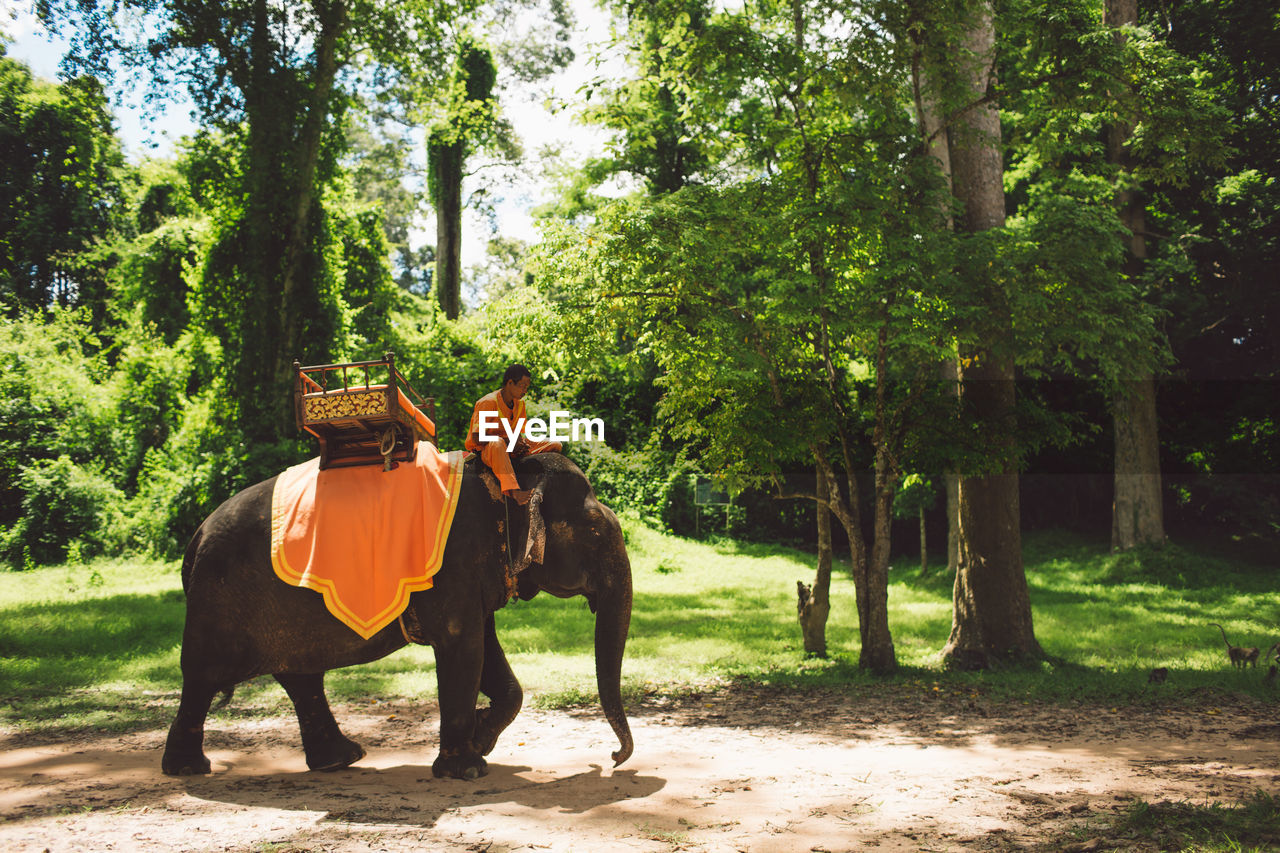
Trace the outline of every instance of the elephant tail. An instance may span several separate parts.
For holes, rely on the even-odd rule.
[[[196,561],[196,557],[202,537],[203,529],[203,523],[193,535],[185,549],[181,571],[181,576],[184,594],[188,592]]]

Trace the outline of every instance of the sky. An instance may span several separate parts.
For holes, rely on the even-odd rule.
[[[621,58],[604,56],[609,34],[608,17],[589,0],[569,0],[577,21],[571,40],[576,59],[572,65],[549,81],[550,98],[532,98],[516,91],[504,98],[503,109],[520,137],[530,158],[546,146],[558,147],[576,162],[603,151],[606,137],[602,131],[582,125],[573,119],[577,89],[603,71],[621,74],[626,65]],[[164,156],[178,139],[195,130],[189,100],[170,104],[156,120],[147,120],[142,114],[140,93],[121,92],[122,103],[115,108],[117,128],[128,156],[136,160],[149,154]],[[38,76],[55,80],[66,45],[43,30],[34,16],[32,0],[0,0],[0,29],[11,38],[8,55],[28,64]],[[529,210],[546,200],[547,184],[532,158],[513,186],[501,188],[496,207],[499,234],[533,243],[539,238]],[[490,233],[489,224],[472,211],[464,214],[463,266],[482,263]],[[435,221],[428,219],[412,237],[415,245],[434,241]],[[568,105],[568,109],[550,109],[548,100]],[[474,188],[464,186],[464,196]]]

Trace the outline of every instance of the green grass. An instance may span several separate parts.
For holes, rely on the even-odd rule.
[[[1275,699],[1262,683],[1262,670],[1232,671],[1213,621],[1223,624],[1236,644],[1266,647],[1280,639],[1280,600],[1275,569],[1220,556],[1211,546],[1191,545],[1112,556],[1103,543],[1054,532],[1026,536],[1024,552],[1037,636],[1049,659],[1036,667],[972,674],[942,672],[938,657],[951,625],[951,578],[941,571],[921,580],[914,559],[897,561],[891,571],[890,621],[900,665],[899,682],[983,691],[998,698],[1106,702],[1203,702],[1210,695],[1242,693]],[[769,684],[855,688],[882,681],[859,671],[853,588],[846,565],[836,565],[826,661],[803,659],[795,615],[795,582],[813,580],[813,555],[782,547],[724,541],[705,543],[667,536],[628,520],[628,541],[634,576],[635,606],[624,669],[627,694],[699,690],[735,679]],[[27,730],[124,729],[167,723],[177,699],[183,602],[177,564],[133,560],[0,573],[0,722]],[[559,600],[545,595],[509,606],[498,614],[499,635],[534,704],[545,706],[592,701],[595,692],[592,644],[593,618],[582,599]],[[410,648],[372,664],[334,672],[327,680],[336,700],[434,696],[434,668],[430,649]],[[225,714],[235,715],[287,708],[283,693],[269,677],[242,686]],[[1169,667],[1169,681],[1149,688],[1145,677],[1153,667]]]
[[[1259,790],[1249,799],[1237,804],[1175,802],[1163,801],[1155,803],[1137,800],[1118,816],[1091,820],[1088,827],[1072,832],[1072,838],[1063,840],[1064,844],[1050,844],[1049,849],[1069,848],[1071,841],[1102,837],[1108,842],[1104,849],[1178,851],[1182,853],[1258,853],[1280,849],[1280,799]]]

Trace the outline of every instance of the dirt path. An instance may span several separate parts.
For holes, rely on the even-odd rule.
[[[0,740],[0,849],[8,851],[409,851],[726,851],[967,850],[1036,847],[1087,850],[1105,815],[1125,809],[1133,799],[1236,803],[1258,790],[1280,796],[1280,725],[1263,720],[1256,705],[1141,711],[989,703],[981,698],[933,693],[928,688],[864,697],[762,690],[730,691],[679,700],[654,699],[631,711],[636,753],[621,769],[608,768],[613,735],[598,713],[524,710],[490,757],[490,775],[474,783],[431,779],[436,722],[432,708],[366,703],[336,709],[346,731],[370,751],[358,766],[327,775],[306,772],[292,719],[213,720],[206,745],[216,771],[209,777],[173,779],[159,775],[163,731],[79,738],[72,743],[26,743],[11,734]]]

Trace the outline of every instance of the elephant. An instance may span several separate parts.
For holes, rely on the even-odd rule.
[[[496,635],[494,613],[509,601],[507,542],[514,543],[517,593],[525,601],[543,591],[561,598],[583,595],[595,616],[594,643],[599,703],[621,746],[611,754],[616,767],[632,755],[633,741],[621,698],[621,663],[629,629],[632,598],[631,569],[617,515],[597,499],[582,470],[558,452],[518,459],[515,470],[523,488],[532,490],[528,504],[506,506],[497,479],[476,457],[466,461],[455,518],[433,587],[411,594],[401,623],[393,622],[366,640],[329,614],[319,593],[283,583],[273,572],[269,554],[273,477],[230,497],[201,524],[186,549],[182,570],[186,615],[181,652],[182,693],[162,758],[162,772],[172,775],[204,774],[212,768],[203,752],[204,726],[213,698],[252,678],[269,673],[282,685],[296,709],[307,766],[314,770],[338,770],[363,758],[365,750],[342,733],[330,709],[323,685],[325,671],[380,659],[414,641],[432,645],[436,661],[440,717],[439,752],[431,767],[436,777],[475,779],[487,773],[486,756],[519,711],[524,697]],[[476,709],[480,691],[490,699],[488,708]]]

